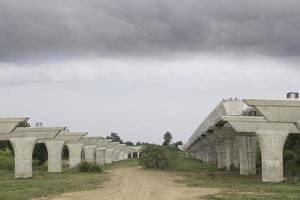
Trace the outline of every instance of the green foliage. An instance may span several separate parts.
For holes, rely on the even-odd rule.
[[[48,159],[48,154],[45,144],[41,143],[36,143],[33,152],[33,159],[37,160],[40,162],[37,164],[41,165],[45,164],[45,163]]]
[[[165,146],[169,146],[170,145],[173,138],[171,133],[168,131],[164,134],[163,138],[164,140],[163,145]]]
[[[107,139],[112,139],[113,142],[120,142],[122,145],[123,142],[118,134],[114,132],[112,132],[110,136],[107,136]]]
[[[134,146],[134,143],[129,141],[124,143],[128,146]]]
[[[88,173],[95,172],[102,172],[102,170],[100,166],[96,164],[92,163],[84,162],[80,164],[74,169],[76,169],[80,172],[90,172]]]
[[[169,168],[173,168],[176,166],[176,162],[178,157],[177,152],[178,154],[177,150],[166,146],[154,145],[145,145],[142,150],[143,154],[139,159],[139,163],[145,168],[164,169]]]
[[[7,150],[3,149],[5,150],[0,150],[0,170],[2,170],[13,171],[14,169],[14,158],[12,154],[9,150],[5,149]]]
[[[67,145],[64,145],[63,149],[62,158],[63,160],[67,160],[69,157],[69,151],[67,147]]]

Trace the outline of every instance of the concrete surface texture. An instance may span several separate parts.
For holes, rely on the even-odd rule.
[[[36,143],[37,139],[38,138],[32,137],[25,137],[23,138],[19,137],[17,138],[10,138],[10,143],[11,143],[14,150],[15,162],[15,178],[28,178],[32,177],[32,155],[35,143]]]
[[[70,168],[74,168],[75,167],[79,164],[81,163],[82,152],[83,144],[78,142],[74,143],[67,143],[67,145],[69,152],[69,164]]]
[[[96,163],[100,165],[104,165],[105,163],[105,156],[107,148],[105,147],[97,147],[96,150]]]
[[[24,117],[22,118],[0,118],[0,134],[7,134],[11,133],[18,127],[22,127],[27,126],[27,122],[29,119],[28,117]]]
[[[111,142],[107,147],[107,149],[105,153],[105,164],[111,164],[113,161],[113,153],[115,149],[115,147],[120,143],[118,142]]]
[[[84,145],[83,150],[84,148],[84,158],[85,162],[88,162],[95,163],[96,159],[96,151],[97,145]]]
[[[45,144],[47,149],[48,155],[48,172],[53,173],[57,173],[62,172],[62,154],[64,143],[64,141],[54,140],[48,140],[50,141],[46,141]]]

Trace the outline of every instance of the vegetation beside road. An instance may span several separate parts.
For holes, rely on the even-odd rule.
[[[65,168],[63,173],[55,174],[49,174],[47,171],[47,166],[44,164],[40,165],[38,161],[34,160],[33,163],[33,178],[29,179],[14,179],[14,158],[12,154],[9,150],[0,150],[0,200],[21,200],[19,199],[27,200],[33,198],[52,195],[66,192],[75,191],[87,190],[97,188],[105,181],[109,178],[107,173],[84,173],[79,171],[92,168],[91,171],[100,171],[96,166],[90,166],[86,164],[77,169],[70,170]]]
[[[255,176],[240,176],[238,170],[233,168],[231,171],[217,169],[217,167],[213,165],[209,165],[200,161],[190,157],[186,157],[185,153],[178,150],[174,144],[171,144],[171,135],[169,135],[167,139],[165,133],[163,145],[159,145],[149,144],[144,146],[143,151],[143,155],[140,159],[139,162],[144,168],[169,171],[172,171],[184,177],[185,179],[178,181],[189,186],[194,187],[221,188],[223,192],[216,195],[207,196],[206,198],[210,200],[282,200],[290,199],[293,200],[300,200],[300,183],[299,179],[300,169],[300,159],[299,155],[300,143],[300,136],[296,135],[291,135],[287,140],[284,151],[284,171],[288,178],[286,178],[284,183],[261,183],[260,166],[261,168],[260,156],[260,152],[258,151],[257,165],[259,174]]]

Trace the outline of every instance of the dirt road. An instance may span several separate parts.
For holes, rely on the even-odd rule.
[[[175,179],[176,181],[182,178],[173,173],[162,172],[156,171],[149,171],[143,170],[139,168],[122,168],[118,169],[111,170],[111,178],[104,186],[94,190],[80,192],[70,193],[66,193],[50,199],[53,200],[194,200],[198,200],[202,197],[206,195],[213,194],[218,192],[217,190],[213,189],[194,187],[188,187],[182,184],[175,183]]]

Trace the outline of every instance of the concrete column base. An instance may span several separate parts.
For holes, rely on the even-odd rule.
[[[240,137],[236,137],[236,139],[238,142],[239,153],[240,169],[240,174],[243,175],[255,175],[256,173],[256,147],[257,141],[255,136],[238,136]]]
[[[260,131],[262,132],[257,132],[257,136],[259,143],[261,151],[262,163],[262,181],[265,182],[282,182],[283,180],[283,150],[285,142],[289,134],[289,133],[280,132],[276,132]]]
[[[81,163],[81,157],[83,144],[81,143],[68,143],[67,145],[69,152],[69,162],[70,168],[76,167],[77,165]]]
[[[31,137],[15,137],[17,138],[12,138],[9,140],[12,145],[14,151],[15,161],[15,178],[31,178],[32,176],[32,159],[33,151],[37,138]]]
[[[106,148],[104,147],[98,147],[96,150],[96,163],[99,165],[104,165],[105,163],[105,156]]]
[[[64,143],[64,141],[57,141],[53,140],[51,141],[46,141],[45,144],[47,149],[48,155],[48,172],[51,173],[58,173],[62,172],[62,154]]]
[[[85,161],[86,162],[96,163],[95,162],[95,156],[97,145],[86,145],[82,148],[84,149]]]

